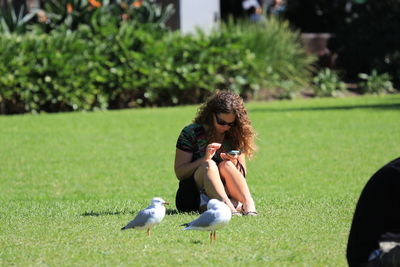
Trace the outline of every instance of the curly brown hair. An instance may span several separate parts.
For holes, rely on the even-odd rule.
[[[234,126],[231,127],[225,136],[231,143],[233,148],[240,150],[250,158],[252,157],[256,149],[254,142],[255,136],[255,132],[248,117],[246,108],[244,106],[243,99],[236,93],[226,90],[221,90],[212,95],[205,103],[200,106],[196,116],[193,121],[195,123],[206,125],[206,132],[208,137],[208,141],[212,142],[215,138],[216,134],[216,130],[214,127],[213,118],[214,114],[227,113],[232,113],[236,117]]]

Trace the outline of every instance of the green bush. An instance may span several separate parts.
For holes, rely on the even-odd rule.
[[[174,104],[197,103],[203,100],[208,94],[216,89],[229,88],[239,93],[243,94],[245,90],[254,88],[259,80],[254,59],[255,55],[237,42],[237,36],[233,36],[226,32],[213,32],[209,36],[199,31],[196,35],[189,35],[183,36],[178,32],[167,35],[162,41],[151,47],[146,51],[148,56],[155,55],[154,64],[150,70],[148,78],[150,91],[146,91],[153,95],[165,96],[170,95],[170,104]]]
[[[243,94],[244,87],[253,88],[259,80],[256,76],[256,66],[254,62],[254,54],[239,45],[235,44],[235,40],[225,33],[214,33],[209,35],[199,32],[195,35],[182,35],[178,32],[166,34],[162,31],[153,28],[149,23],[146,27],[142,25],[136,28],[127,23],[122,25],[113,41],[106,45],[107,49],[103,52],[108,54],[108,60],[113,66],[114,72],[119,75],[118,79],[109,76],[108,80],[117,81],[107,89],[111,102],[111,107],[152,106],[173,105],[195,103],[202,101],[213,91],[218,88],[229,88]],[[97,47],[104,43],[103,38],[96,38]]]
[[[10,35],[0,39],[0,86],[0,103],[2,113],[33,112],[49,112],[145,106],[157,106],[200,103],[215,89],[231,89],[245,97],[254,96],[261,87],[273,86],[285,98],[290,97],[309,77],[309,64],[312,60],[297,43],[296,34],[292,36],[286,24],[271,23],[265,27],[249,25],[247,30],[242,26],[227,26],[207,34],[199,30],[196,34],[183,35],[179,32],[170,32],[157,23],[139,23],[134,20],[126,20],[116,23],[110,12],[97,17],[91,25],[81,24],[74,31],[67,25],[63,25],[47,33],[40,30],[22,35]],[[260,39],[259,34],[269,36]]]
[[[299,32],[292,31],[287,21],[276,19],[272,17],[261,23],[256,24],[245,22],[238,24],[228,23],[224,29],[232,35],[237,36],[238,42],[244,47],[256,55],[254,60],[260,77],[263,77],[264,82],[260,85],[273,91],[277,89],[279,98],[290,98],[308,84],[310,80],[312,70],[311,65],[316,59],[314,55],[307,54],[301,43]]]
[[[291,33],[286,22],[271,21],[267,27],[253,24],[231,25],[224,25],[221,30],[217,30],[207,34],[199,30],[196,34],[184,35],[178,32],[154,35],[154,30],[134,31],[136,42],[125,31],[130,31],[129,27],[124,30],[124,34],[119,36],[117,42],[122,50],[116,49],[113,57],[122,57],[121,61],[130,68],[130,77],[134,77],[131,86],[121,86],[113,91],[112,100],[118,99],[119,107],[126,105],[120,101],[133,105],[170,105],[196,103],[203,101],[210,93],[216,89],[228,88],[237,92],[246,97],[255,95],[260,88],[269,86],[277,90],[283,89],[280,96],[286,99],[306,84],[310,76],[310,64],[315,58],[307,55],[300,46],[296,34]],[[128,99],[134,96],[138,99]]]
[[[106,31],[102,31],[106,27],[101,27],[99,32],[93,36],[92,41],[98,52],[99,57],[105,57],[101,63],[106,71],[101,75],[104,77],[103,92],[110,101],[110,108],[122,108],[140,106],[150,106],[157,105],[155,97],[157,94],[151,82],[158,77],[154,77],[153,72],[159,70],[161,66],[156,64],[159,60],[163,64],[161,56],[155,49],[158,42],[165,36],[165,31],[153,24],[142,24],[123,22],[120,27],[110,28]],[[168,101],[168,96],[166,96],[166,101]]]
[[[101,92],[94,81],[100,80],[98,64],[93,59],[95,54],[89,53],[92,49],[92,44],[76,37],[76,33],[70,32],[66,33],[55,33],[48,35],[27,34],[23,36],[4,36],[0,40],[0,49],[4,52],[0,65],[0,71],[4,74],[0,78],[0,96],[6,105],[17,104],[18,108],[15,112],[61,111],[66,110],[88,110],[97,106],[104,107],[104,102],[101,96]]]
[[[325,68],[321,70],[320,70],[314,78],[313,77],[314,91],[315,95],[320,97],[331,96],[337,96],[346,89],[346,85],[342,82],[336,72],[330,69],[326,68]]]
[[[380,74],[379,75],[375,69],[374,69],[370,75],[364,73],[360,73],[358,77],[362,80],[359,83],[359,87],[361,88],[364,93],[378,94],[383,93],[392,93],[395,91],[392,84],[390,75],[386,73]]]

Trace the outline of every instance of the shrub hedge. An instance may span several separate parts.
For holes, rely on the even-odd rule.
[[[300,81],[290,85],[290,90],[299,90],[308,79],[309,74],[308,67],[313,58],[305,54],[297,41],[297,33],[291,32],[286,24],[278,22],[271,22],[261,25],[248,25],[252,30],[244,30],[239,26],[229,25],[209,34],[199,31],[195,34],[183,35],[178,32],[170,32],[154,24],[127,22],[117,25],[105,16],[97,23],[95,30],[87,25],[81,25],[74,31],[61,27],[48,33],[38,32],[29,32],[23,35],[5,34],[0,35],[0,113],[49,112],[170,105],[198,103],[216,89],[229,88],[244,96],[255,95],[259,88],[289,80]],[[268,30],[274,30],[272,35]]]

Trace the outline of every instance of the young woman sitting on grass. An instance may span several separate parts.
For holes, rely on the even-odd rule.
[[[241,97],[231,91],[216,91],[200,108],[192,123],[182,130],[177,141],[175,163],[175,172],[179,182],[179,186],[176,196],[176,206],[179,211],[184,212],[196,211],[203,212],[206,207],[208,200],[214,198],[223,201],[231,210],[234,215],[257,215],[255,205],[245,178],[247,173],[245,159],[252,156],[255,150],[254,139],[255,135]],[[230,154],[230,150],[235,150]]]

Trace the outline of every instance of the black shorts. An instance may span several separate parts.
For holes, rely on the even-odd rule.
[[[176,206],[179,212],[197,212],[199,211],[200,199],[200,193],[193,176],[190,177],[185,179],[179,182],[179,187],[176,194]]]

